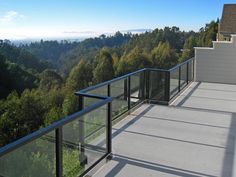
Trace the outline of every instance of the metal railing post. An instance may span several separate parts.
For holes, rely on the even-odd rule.
[[[124,100],[128,100],[128,92],[127,94],[128,90],[127,79],[124,79],[124,91],[123,89],[124,93]]]
[[[85,138],[84,131],[84,116],[82,116],[81,118],[80,116],[79,123],[79,136],[80,148],[80,152],[79,156],[80,164],[82,167],[86,165],[84,164],[87,164],[87,158],[85,154],[85,147],[84,143],[85,145],[84,138]],[[79,111],[83,110],[84,102],[83,104],[84,100],[82,95],[79,95]]]
[[[63,175],[63,156],[62,158],[63,154],[62,143],[63,140],[62,127],[58,128],[55,130],[56,136],[55,134],[56,138],[56,177],[62,177]]]
[[[187,79],[187,85],[189,82],[189,61],[187,64],[187,76],[186,81]]]
[[[109,102],[107,108],[107,153],[109,154],[107,158],[110,159],[112,158],[112,104],[113,103]],[[111,97],[109,96],[111,96],[110,84],[106,85],[108,86],[107,89],[107,96]]]
[[[145,91],[146,89],[145,94],[145,99],[149,100],[150,99],[149,96],[149,85],[150,75],[149,70],[145,70],[145,85],[146,87]]]
[[[141,90],[140,93],[139,98],[140,96],[142,100],[145,100],[146,98],[146,81],[145,77],[146,75],[145,74],[146,70],[144,70],[140,76],[140,82],[139,82]]]
[[[165,74],[165,101],[169,102],[170,100],[170,71],[167,71]]]
[[[130,89],[131,85],[131,80],[129,75],[128,80],[128,86],[127,90],[128,102],[128,110],[130,110],[131,106],[131,99],[130,101],[131,98],[131,94],[130,96],[131,92],[131,87]]]
[[[180,92],[180,88],[181,80],[181,65],[179,68],[179,72],[178,85],[178,92]]]

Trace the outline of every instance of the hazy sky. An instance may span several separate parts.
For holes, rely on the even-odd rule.
[[[16,39],[25,38],[37,38],[60,37],[85,36],[91,36],[98,35],[102,33],[111,33],[119,30],[140,29],[148,29],[161,28],[165,26],[178,26],[182,30],[193,30],[198,31],[200,27],[203,27],[206,23],[221,17],[223,4],[228,3],[236,3],[236,0],[232,1],[233,0],[0,0],[0,38]]]

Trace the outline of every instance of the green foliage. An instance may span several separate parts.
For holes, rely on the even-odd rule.
[[[2,113],[0,117],[0,146],[1,146],[19,138],[28,134],[38,129],[43,123],[43,117],[45,110],[41,97],[35,92],[27,90],[25,90],[19,98],[18,94],[16,92],[12,92],[7,98],[1,105],[1,113]]]
[[[75,113],[77,110],[78,112],[79,102],[78,96],[75,96],[73,92],[69,93],[68,93],[65,98],[62,106],[63,112],[63,114],[67,116],[68,115]]]
[[[67,52],[71,50],[76,47],[79,43],[77,42],[70,42],[66,40],[63,40],[59,42],[57,41],[45,41],[41,40],[40,42],[35,42],[31,43],[28,45],[22,45],[21,48],[28,51],[33,55],[37,57],[46,62],[48,61],[52,63],[55,68],[58,68],[59,64],[59,59],[62,54]]]
[[[194,55],[194,47],[198,46],[197,45],[196,40],[194,37],[195,36],[191,36],[185,40],[183,51],[181,58],[180,57],[179,62],[181,62],[187,59],[189,59],[193,57]]]
[[[71,177],[79,176],[83,170],[83,169],[80,165],[80,163],[78,159],[79,159],[79,151],[77,150],[64,150],[63,153],[63,173],[64,175],[62,176]]]
[[[12,92],[7,98],[7,100],[1,102],[1,108],[0,127],[0,146],[2,146],[15,140],[21,135],[19,131],[20,127],[20,121],[18,117],[18,113],[21,112],[20,104],[20,100],[18,95],[16,92]]]
[[[149,54],[144,53],[141,48],[137,47],[134,48],[134,49],[129,52],[129,53],[122,57],[118,65],[116,73],[117,75],[121,75],[127,73],[140,69],[147,67],[151,67],[152,65],[150,58],[148,55]]]
[[[7,177],[14,177],[18,176],[23,177],[30,177],[45,176],[43,177],[55,176],[55,174],[53,170],[53,167],[46,153],[31,153],[20,150],[17,154],[15,152],[14,156],[7,157],[7,159],[1,159],[0,162],[0,172],[3,176],[5,173]],[[1,161],[5,163],[1,164]]]
[[[62,87],[63,81],[62,77],[56,72],[52,70],[47,69],[42,72],[40,76],[40,80],[39,89],[46,91],[48,91],[52,89],[58,89]]]
[[[44,121],[44,125],[47,126],[58,120],[63,117],[62,111],[61,108],[57,107],[54,107],[49,110],[49,111],[46,115]]]
[[[42,138],[35,140],[28,144],[22,146],[16,150],[1,157],[0,160],[0,175],[10,177],[17,177],[15,176],[24,177],[37,177],[41,176],[46,177],[55,176],[55,148],[53,143],[44,138],[49,135],[49,134]]]
[[[74,91],[82,89],[88,86],[89,82],[91,82],[92,78],[92,69],[90,65],[88,64],[83,60],[81,60],[78,65],[74,67],[71,71],[66,83],[67,88],[71,91]]]
[[[8,60],[12,63],[15,63],[20,66],[24,69],[31,69],[35,71],[36,72],[41,72],[45,69],[50,67],[50,65],[49,63],[40,61],[39,59],[27,51],[19,47],[17,47],[10,43],[10,41],[4,40],[0,40],[0,54],[4,56]]]
[[[106,49],[102,49],[104,50],[101,50],[96,59],[97,60],[97,64],[93,72],[94,78],[94,82],[97,83],[103,82],[112,79],[114,77],[113,60],[111,55]]]
[[[206,24],[205,28],[201,28],[200,31],[200,36],[198,44],[200,46],[208,47],[212,47],[213,46],[212,41],[215,41],[216,39],[216,35],[218,31],[218,25],[219,21],[213,21],[208,24]]]
[[[72,68],[82,59],[86,60],[87,61],[93,62],[94,58],[94,57],[102,48],[107,47],[111,47],[111,48],[120,46],[127,43],[132,37],[132,35],[130,34],[123,34],[119,32],[118,32],[113,36],[108,36],[102,35],[99,37],[92,38],[86,39],[78,44],[78,45],[69,51],[61,55],[59,61],[59,68],[60,72],[66,75],[67,75]]]
[[[160,42],[157,47],[154,48],[151,53],[152,57],[151,56],[154,67],[159,68],[163,68],[167,69],[173,66],[177,63],[177,57],[174,49],[172,49],[168,41],[164,43]]]
[[[23,69],[18,65],[14,63],[10,63],[9,60],[8,62],[4,56],[0,55],[0,94],[1,92],[0,98],[5,98],[12,90],[16,90],[19,94],[20,93],[24,91],[24,89],[28,88],[31,89],[36,87],[37,86],[38,78],[34,75],[30,73]]]

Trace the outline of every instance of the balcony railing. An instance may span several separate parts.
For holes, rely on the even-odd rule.
[[[115,120],[144,102],[163,104],[168,105],[170,101],[174,99],[193,79],[194,75],[194,59],[192,58],[168,70],[148,68],[142,69],[120,77],[87,88],[75,93],[78,97],[79,101],[79,111],[65,118],[60,120],[45,128],[43,128],[1,148],[0,149],[0,176],[5,177],[13,177],[17,176],[22,177],[35,177],[39,176],[52,177],[56,176],[59,177],[65,176],[69,177],[76,176],[83,176],[96,166],[101,160],[112,158],[112,124]]]

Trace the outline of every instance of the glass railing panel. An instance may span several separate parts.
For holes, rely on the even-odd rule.
[[[131,107],[135,106],[136,105],[142,101],[144,97],[144,90],[145,86],[144,81],[145,83],[144,78],[144,73],[142,72],[143,73],[138,73],[134,75],[131,75],[130,78],[130,101]]]
[[[107,128],[107,114],[106,105],[95,110],[90,112],[74,121],[64,126],[63,127],[63,176],[70,177],[75,177],[81,175],[84,171],[90,167],[97,161],[103,157],[107,152],[106,148]]]
[[[86,108],[87,108],[93,105],[94,104],[99,102],[100,101],[102,100],[97,98],[87,97],[83,96],[83,109]]]
[[[175,68],[177,69],[170,71],[170,99],[174,97],[178,92],[179,82],[179,68]]]
[[[110,84],[110,95],[113,99],[112,104],[112,118],[115,119],[115,118],[123,113],[128,110],[128,88],[127,90],[128,86],[127,78],[116,81]]]
[[[184,88],[187,84],[187,63],[181,66],[181,70],[180,85],[180,89]]]
[[[0,176],[5,177],[54,177],[56,176],[55,169],[55,161],[56,163],[55,156],[55,132],[53,131],[35,140],[12,151],[1,157],[0,158]]]
[[[166,72],[158,71],[150,71],[149,74],[149,98],[152,100],[161,101],[165,101],[165,90],[166,76]]]
[[[94,89],[86,92],[86,93],[91,94],[97,95],[100,96],[107,96],[108,93],[107,89],[107,85],[103,86],[102,86]]]
[[[101,131],[99,130],[104,130],[104,122],[106,122],[106,116],[107,115],[103,116],[105,111],[106,113],[108,109],[106,104],[105,106],[99,107],[101,108],[94,110],[96,111],[90,112],[88,115],[90,116],[84,116],[87,118],[84,121],[86,122],[85,127],[85,138],[88,138],[94,134],[94,132]],[[86,105],[90,106],[95,103],[102,100],[91,98],[84,97],[84,105]],[[90,105],[88,104],[89,102],[90,104]]]

